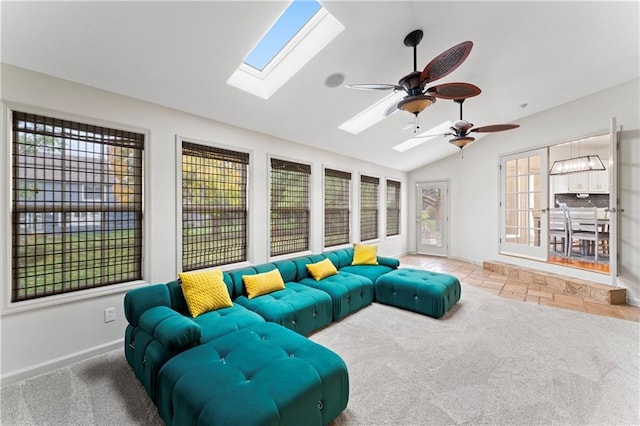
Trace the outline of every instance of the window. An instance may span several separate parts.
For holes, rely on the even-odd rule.
[[[142,159],[145,135],[14,111],[12,117],[12,301],[15,302],[142,279]]]
[[[379,180],[378,178],[361,175],[360,180],[360,237],[361,241],[371,240],[378,238],[378,217],[379,213],[378,206],[378,192]]]
[[[327,247],[349,243],[350,229],[350,187],[351,173],[329,169],[325,169],[324,190],[324,246]]]
[[[247,182],[249,154],[186,142],[182,142],[182,270],[185,271],[245,261],[247,257]]]
[[[87,183],[82,185],[82,201],[102,201],[103,194],[102,185],[103,184]]]
[[[400,191],[401,183],[397,181],[387,180],[386,185],[387,213],[386,235],[389,236],[400,235]]]
[[[312,166],[271,158],[270,219],[270,250],[271,256],[281,255],[304,251],[309,249],[309,184]]]

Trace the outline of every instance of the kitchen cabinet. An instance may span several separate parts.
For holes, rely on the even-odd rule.
[[[578,173],[572,173],[568,175],[568,188],[570,193],[585,193],[589,191],[589,176],[591,172],[580,172]]]
[[[562,175],[556,175],[551,177],[551,190],[552,194],[572,193],[609,193],[609,175],[608,170],[599,171],[584,172]]]
[[[589,193],[609,193],[609,174],[607,169],[602,171],[597,171],[589,172]]]
[[[569,192],[568,175],[555,175],[551,177],[551,190],[552,194],[560,194]]]

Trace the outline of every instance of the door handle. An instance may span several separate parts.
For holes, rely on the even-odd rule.
[[[606,212],[615,213],[620,212],[618,213],[623,213],[625,210],[622,208],[618,209],[614,208],[605,208],[604,211]]]

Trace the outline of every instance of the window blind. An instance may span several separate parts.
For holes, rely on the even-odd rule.
[[[329,169],[325,169],[324,184],[324,246],[327,247],[349,243],[350,231],[350,187],[351,173]]]
[[[378,200],[378,194],[379,178],[361,175],[360,180],[360,237],[361,241],[371,240],[378,238],[378,219],[379,215]]]
[[[281,255],[304,251],[309,249],[309,234],[310,230],[309,219],[310,213],[309,208],[309,185],[311,173],[311,166],[283,160],[271,158],[270,193],[270,250],[271,256]]]
[[[249,154],[188,142],[182,142],[182,270],[185,271],[245,261],[247,257],[247,183]]]
[[[401,183],[397,181],[387,180],[386,183],[386,202],[387,206],[386,211],[386,235],[388,236],[399,235],[400,231],[400,195]]]
[[[142,193],[142,178],[144,139],[142,134],[16,111],[12,111],[12,302],[20,301],[142,279],[143,206]]]

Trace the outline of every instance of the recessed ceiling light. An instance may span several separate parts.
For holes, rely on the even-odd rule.
[[[523,109],[526,108],[527,108],[528,104],[529,103],[523,103],[518,106]]]
[[[345,78],[344,74],[340,73],[335,73],[330,75],[326,78],[324,83],[326,87],[333,88],[340,86],[344,82]]]

